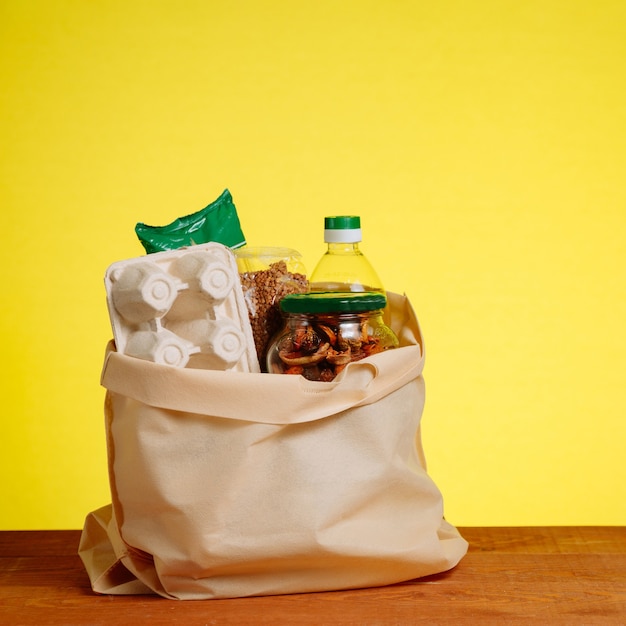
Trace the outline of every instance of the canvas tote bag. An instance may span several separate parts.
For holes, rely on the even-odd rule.
[[[442,495],[427,473],[420,435],[420,421],[424,404],[423,345],[417,320],[407,297],[389,293],[387,321],[400,337],[401,347],[350,364],[333,382],[321,383],[294,376],[172,368],[116,353],[110,343],[102,373],[102,383],[107,390],[105,404],[111,504],[87,515],[78,549],[95,591],[102,593],[155,593],[175,599],[207,599],[344,589],[386,585],[444,571],[454,567],[467,551],[467,543],[444,517]]]

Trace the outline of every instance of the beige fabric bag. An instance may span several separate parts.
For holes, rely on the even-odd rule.
[[[400,337],[402,347],[350,364],[333,383],[310,382],[299,376],[225,372],[171,368],[119,354],[108,348],[101,381],[107,389],[105,409],[112,504],[88,515],[78,549],[95,591],[103,593],[155,593],[174,599],[205,599],[344,589],[383,585],[441,572],[454,567],[466,552],[468,544],[444,518],[442,496],[426,471],[419,426],[424,402],[422,339],[417,321],[407,297],[389,293],[388,321]]]

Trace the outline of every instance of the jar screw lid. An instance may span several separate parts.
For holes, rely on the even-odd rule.
[[[316,292],[310,293],[288,294],[280,300],[280,309],[286,313],[304,313],[302,314],[365,312],[380,310],[385,308],[387,301],[386,296],[379,292]]]

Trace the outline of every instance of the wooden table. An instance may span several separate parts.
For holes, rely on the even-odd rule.
[[[93,593],[77,553],[80,531],[0,531],[0,624],[13,626],[96,625],[134,624],[143,625],[177,624],[188,626],[215,624],[322,625],[348,624],[362,626],[384,624],[402,625],[423,624],[545,624],[589,625],[602,624],[626,625],[626,527],[490,527],[484,528],[459,528],[471,545],[468,554],[453,571],[383,588],[228,600],[184,601],[167,600],[154,596],[100,596]]]

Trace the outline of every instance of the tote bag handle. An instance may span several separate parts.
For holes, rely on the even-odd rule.
[[[422,373],[423,356],[419,345],[407,346],[387,351],[350,364],[336,380],[331,382],[309,381],[301,376],[277,374],[265,374],[178,368],[158,364],[115,352],[110,342],[103,369],[101,383],[108,390],[151,406],[172,410],[218,417],[274,424],[300,423],[316,420],[359,405],[369,404],[399,388]]]

